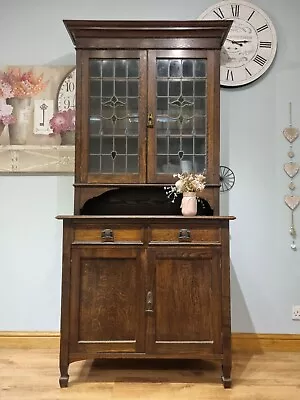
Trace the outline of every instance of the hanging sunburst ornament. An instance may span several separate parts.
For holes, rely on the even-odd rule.
[[[291,211],[291,217],[290,234],[292,238],[291,249],[293,250],[297,250],[296,244],[295,240],[297,235],[294,223],[294,213],[296,209],[300,203],[300,196],[295,195],[295,191],[296,187],[294,181],[295,176],[298,174],[300,168],[299,164],[295,160],[295,154],[293,149],[293,145],[294,141],[298,138],[300,133],[299,129],[293,127],[292,120],[292,104],[290,101],[289,106],[289,126],[283,130],[283,134],[286,139],[289,143],[289,150],[288,152],[289,162],[285,163],[283,167],[284,170],[290,179],[289,188],[290,193],[284,196],[285,203]]]
[[[230,190],[234,185],[235,183],[235,175],[234,173],[229,167],[225,166],[220,166],[220,191],[223,192]]]

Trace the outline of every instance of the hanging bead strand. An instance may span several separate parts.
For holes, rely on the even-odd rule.
[[[284,129],[283,132],[284,137],[289,141],[289,150],[288,152],[289,162],[284,164],[284,170],[290,178],[290,182],[288,187],[290,191],[290,194],[284,197],[285,203],[291,211],[291,223],[289,232],[291,236],[292,240],[290,247],[293,251],[297,250],[296,242],[296,238],[297,234],[294,222],[294,212],[298,206],[300,202],[300,196],[295,196],[294,193],[296,186],[294,182],[294,177],[298,174],[299,170],[299,165],[294,160],[295,154],[293,148],[293,142],[298,138],[299,134],[299,130],[293,127],[292,120],[292,104],[290,101],[289,106],[289,127]]]

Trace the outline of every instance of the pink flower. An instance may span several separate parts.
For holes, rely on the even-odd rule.
[[[63,134],[67,132],[68,131],[74,131],[75,129],[75,110],[69,109],[66,111],[58,112],[53,115],[53,117],[49,120],[50,126],[53,131],[53,133],[49,135],[58,134]]]
[[[49,82],[43,82],[43,73],[39,76],[35,76],[32,70],[25,73],[22,73],[20,68],[9,68],[7,72],[0,72],[0,96],[6,98],[10,97],[14,97],[21,98],[34,96],[44,90]],[[7,92],[9,87],[11,92]]]
[[[1,122],[5,125],[7,125],[15,122],[16,120],[16,118],[12,115],[13,107],[10,105],[6,104],[6,100],[4,98],[0,98],[0,122]]]
[[[10,84],[2,80],[0,76],[0,96],[5,99],[13,97],[13,93],[12,88]]]
[[[8,125],[16,122],[16,118],[12,115],[8,115],[0,117],[0,121],[5,125]]]

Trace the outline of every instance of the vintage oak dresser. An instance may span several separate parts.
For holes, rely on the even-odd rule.
[[[231,25],[230,21],[69,21],[63,21],[76,48],[76,95],[75,196],[74,215],[56,217],[63,220],[62,301],[61,308],[60,387],[68,386],[68,365],[77,360],[103,358],[155,358],[219,360],[224,387],[231,387],[230,265],[229,254],[229,221],[235,217],[219,216],[220,166],[220,86],[219,73],[221,48]],[[164,187],[175,182],[174,173],[182,172],[182,165],[188,165],[192,172],[205,172],[207,183],[195,217],[182,217],[179,198],[173,203],[166,196]]]

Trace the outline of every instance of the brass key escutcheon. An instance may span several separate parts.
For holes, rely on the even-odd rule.
[[[148,291],[146,297],[146,308],[145,312],[152,313],[153,311],[153,295],[151,291]]]
[[[154,121],[153,114],[151,113],[148,114],[147,123],[147,127],[149,128],[153,128],[154,126]]]

